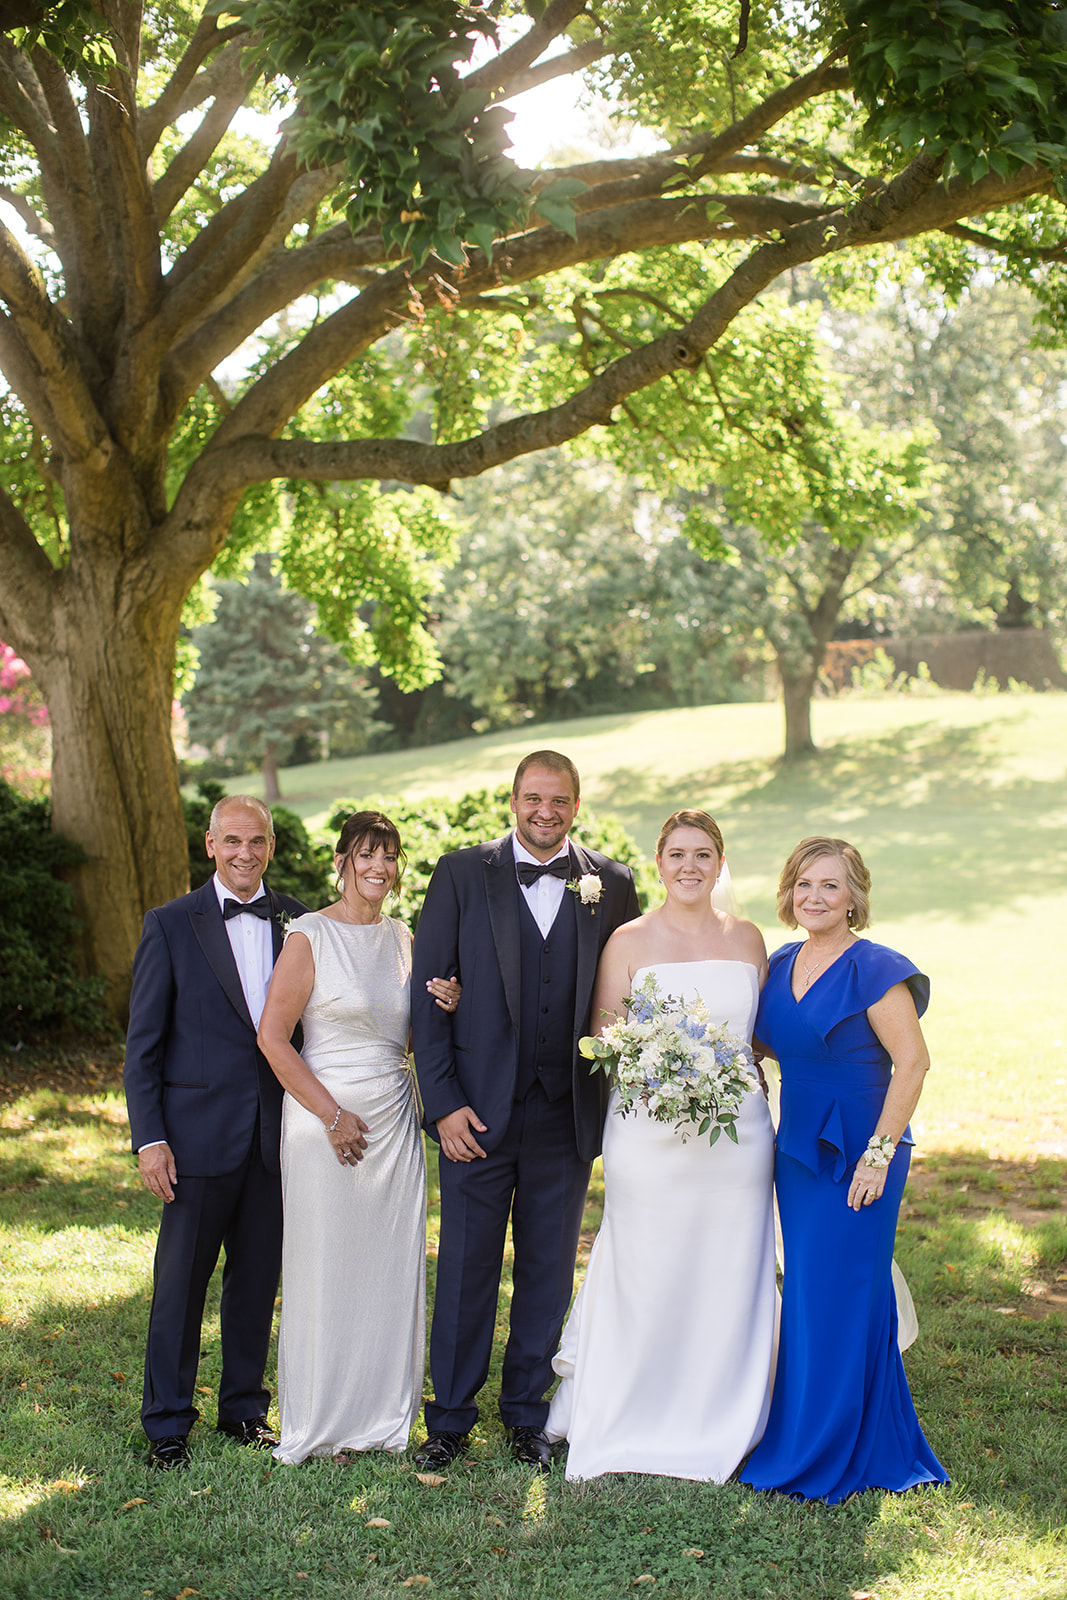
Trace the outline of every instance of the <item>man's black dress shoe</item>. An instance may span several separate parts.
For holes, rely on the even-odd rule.
[[[431,1431],[425,1441],[416,1451],[412,1459],[416,1469],[438,1471],[445,1469],[468,1450],[470,1441],[468,1434],[450,1431]]]
[[[219,1420],[216,1430],[234,1439],[241,1445],[259,1449],[272,1449],[278,1446],[280,1440],[270,1427],[265,1416],[259,1416],[237,1422]]]
[[[540,1472],[546,1473],[550,1470],[552,1462],[552,1445],[543,1431],[532,1426],[511,1428],[508,1432],[510,1453],[517,1462],[536,1466]]]
[[[151,1442],[148,1464],[151,1468],[164,1471],[183,1470],[187,1469],[190,1463],[190,1453],[186,1436],[167,1436]]]

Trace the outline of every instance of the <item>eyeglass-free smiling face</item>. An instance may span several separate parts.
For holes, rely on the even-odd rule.
[[[397,854],[383,845],[373,846],[366,839],[357,842],[347,857],[335,856],[335,868],[345,884],[345,896],[352,895],[371,906],[379,907],[391,891],[397,876]]]
[[[827,855],[817,858],[798,877],[792,891],[792,908],[798,925],[809,932],[824,936],[842,932],[846,928],[851,896],[845,864],[840,857]]]
[[[709,835],[701,829],[689,826],[679,826],[669,834],[657,859],[659,873],[669,894],[687,902],[703,899],[710,895],[715,886],[721,866],[721,859]]]
[[[567,835],[579,809],[579,799],[574,795],[568,773],[540,766],[529,766],[523,775],[517,792],[512,795],[510,803],[515,819],[515,832],[525,848],[538,860],[547,861],[556,854]]]
[[[219,879],[227,891],[242,901],[248,901],[257,894],[265,870],[274,852],[275,838],[266,831],[263,816],[253,808],[237,804],[223,807],[217,815],[217,833],[207,832],[205,842],[208,856],[214,860]]]

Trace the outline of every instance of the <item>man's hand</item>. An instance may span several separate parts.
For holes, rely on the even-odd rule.
[[[176,1164],[170,1146],[164,1142],[149,1146],[138,1153],[139,1170],[146,1188],[157,1197],[169,1204],[174,1198],[174,1187],[177,1182]]]
[[[484,1133],[487,1129],[470,1106],[464,1106],[438,1120],[436,1126],[443,1153],[453,1162],[469,1162],[476,1158],[485,1158],[486,1152],[478,1145],[474,1132]]]

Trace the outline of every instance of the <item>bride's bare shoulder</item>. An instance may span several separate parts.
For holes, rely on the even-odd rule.
[[[616,929],[606,943],[603,953],[620,962],[624,961],[631,973],[655,958],[657,939],[657,913],[647,912]]]
[[[765,943],[762,934],[756,925],[750,921],[724,913],[723,935],[734,954],[735,959],[749,962],[762,970],[766,965],[767,960]]]

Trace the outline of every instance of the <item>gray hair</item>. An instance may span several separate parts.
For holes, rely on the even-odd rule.
[[[262,799],[254,796],[238,794],[230,794],[222,797],[214,806],[211,813],[207,832],[213,837],[217,837],[220,827],[220,816],[228,806],[241,806],[257,812],[262,818],[269,838],[275,837],[271,810]]]

